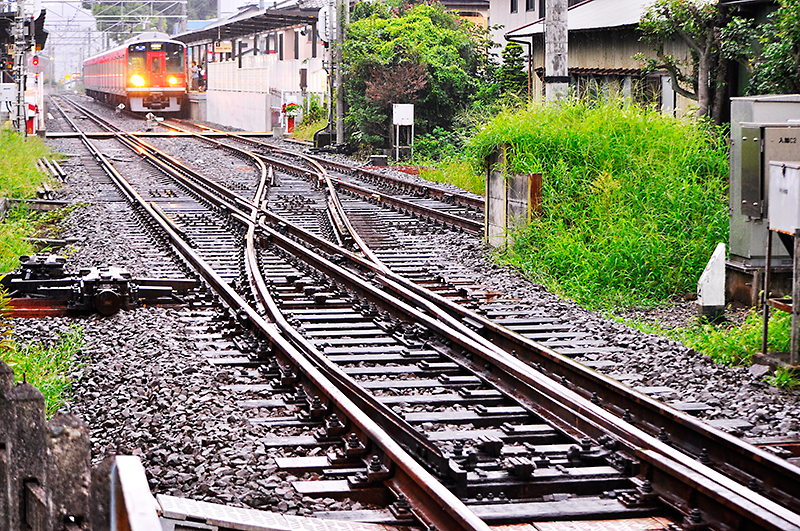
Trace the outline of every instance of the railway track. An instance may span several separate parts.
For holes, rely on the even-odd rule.
[[[333,181],[319,162],[309,158],[302,167],[240,150],[262,174],[250,199],[191,170],[132,135],[114,133],[170,175],[174,196],[145,201],[132,183],[117,179],[123,192],[158,224],[171,243],[212,287],[241,325],[255,332],[249,354],[218,359],[214,364],[257,369],[263,381],[244,385],[265,386],[278,397],[253,406],[262,410],[298,404],[302,414],[253,417],[250,422],[280,426],[316,426],[320,431],[313,441],[287,438],[274,444],[316,444],[326,449],[326,455],[278,462],[286,470],[313,471],[329,481],[298,482],[295,489],[318,496],[359,496],[378,505],[400,499],[394,518],[400,522],[411,513],[425,525],[443,529],[482,529],[489,523],[530,521],[548,517],[605,518],[667,513],[690,529],[797,528],[798,469],[627,388],[531,340],[541,333],[558,333],[557,323],[505,316],[510,329],[457,303],[475,304],[458,289],[431,290],[424,276],[413,282],[391,270],[404,267],[389,244],[382,258],[359,235]],[[294,182],[294,193],[271,196],[270,183],[289,187],[291,174],[310,184],[307,190]],[[457,222],[439,220],[439,228],[460,230]],[[226,230],[213,229],[207,220],[220,221]],[[323,216],[318,213],[322,204],[332,207]]]

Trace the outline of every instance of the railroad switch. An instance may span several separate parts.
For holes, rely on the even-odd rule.
[[[134,278],[128,271],[117,267],[81,269],[78,275],[69,275],[64,272],[66,257],[43,253],[31,256],[25,255],[20,257],[20,268],[16,271],[3,276],[0,283],[8,292],[8,297],[12,298],[12,307],[23,310],[34,307],[25,301],[46,302],[53,308],[69,311],[96,311],[103,315],[111,315],[122,309],[126,310],[149,304],[168,304],[183,303],[176,293],[184,293],[199,286],[195,279],[170,279]]]

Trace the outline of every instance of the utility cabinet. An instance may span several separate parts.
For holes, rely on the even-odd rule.
[[[763,280],[770,209],[769,200],[769,161],[800,161],[800,95],[781,95],[732,98],[729,192],[729,259],[726,263],[726,298],[741,301],[751,305],[759,304],[759,292],[763,289]],[[773,269],[772,286],[775,293],[786,292],[791,288],[791,271],[792,261],[783,246],[777,244],[773,249],[772,265]]]
[[[731,258],[750,266],[763,267],[766,247],[767,226],[766,221],[770,216],[769,169],[770,161],[787,161],[800,160],[800,123],[775,124],[741,123],[741,133],[735,138],[732,137],[731,158],[740,160],[736,167],[731,166],[730,200],[731,231],[730,248]],[[785,258],[787,264],[791,263],[785,250],[776,248],[773,258],[778,258],[778,264]],[[735,191],[740,193],[736,204],[733,200]]]

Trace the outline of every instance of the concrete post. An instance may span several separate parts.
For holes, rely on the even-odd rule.
[[[546,98],[548,102],[561,100],[567,96],[569,85],[568,62],[568,36],[567,13],[568,4],[567,0],[548,0],[545,9],[545,73],[544,77]]]

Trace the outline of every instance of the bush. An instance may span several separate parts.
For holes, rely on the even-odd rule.
[[[328,114],[327,108],[320,102],[320,97],[312,93],[306,100],[304,108],[307,109],[303,118],[304,121],[313,122],[318,122],[322,120],[327,120]]]
[[[718,131],[703,124],[664,116],[653,108],[643,109],[615,99],[546,105],[532,104],[522,111],[503,111],[472,138],[468,145],[474,161],[483,161],[500,146],[510,145],[507,173],[543,173],[542,215],[516,236],[504,259],[522,268],[531,278],[588,306],[607,308],[651,304],[692,290],[717,242],[727,241],[727,200],[728,150]]]

